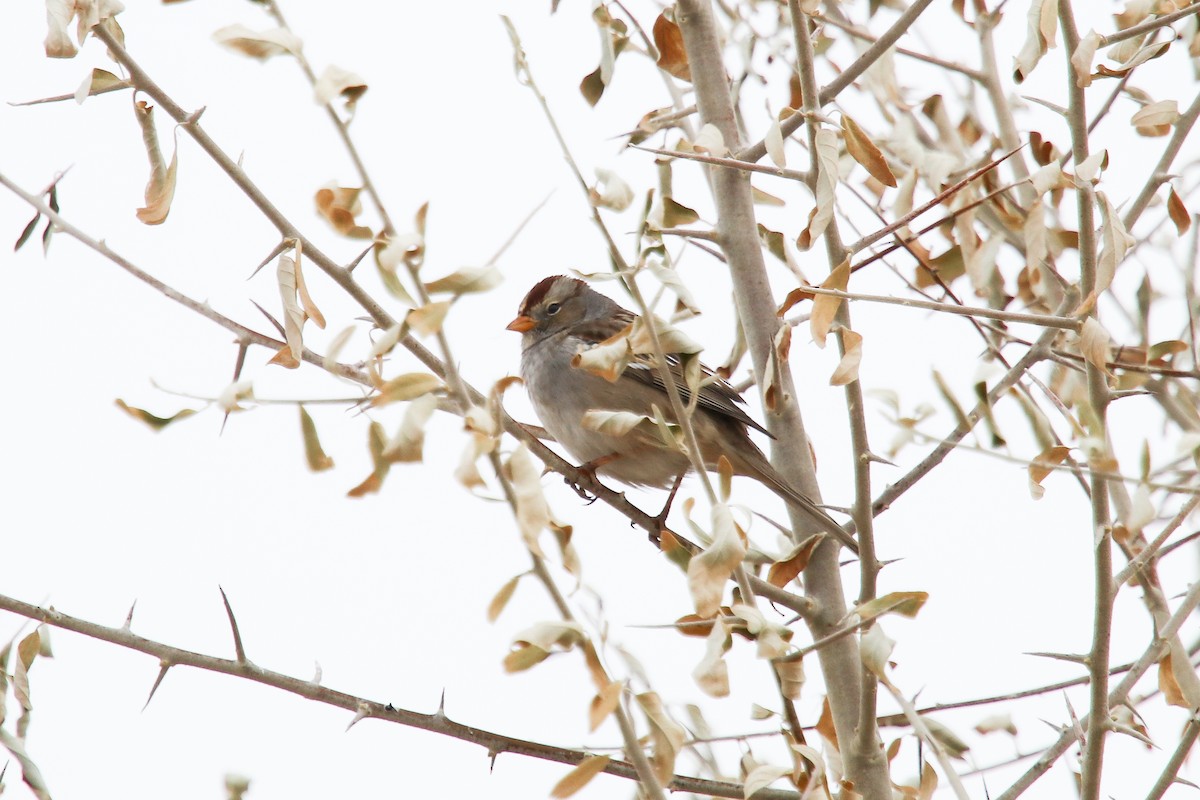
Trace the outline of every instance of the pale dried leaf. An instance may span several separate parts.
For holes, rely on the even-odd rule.
[[[570,797],[585,786],[598,774],[604,771],[611,760],[611,756],[603,755],[593,755],[585,758],[565,776],[557,782],[550,792],[550,797],[558,799]]]
[[[1005,241],[1004,235],[994,234],[981,245],[977,247],[965,263],[965,269],[974,289],[983,290],[988,286],[995,272],[996,259]]]
[[[716,157],[724,157],[729,153],[720,130],[714,125],[706,122],[702,127],[695,141],[690,144],[696,152],[703,153]]]
[[[1130,123],[1137,128],[1145,127],[1168,126],[1173,125],[1180,117],[1177,100],[1163,100],[1145,105],[1132,116]]]
[[[1071,57],[1070,61],[1075,73],[1077,86],[1084,88],[1090,85],[1092,81],[1092,65],[1095,53],[1100,42],[1101,36],[1093,29],[1082,39]]]
[[[153,119],[153,109],[144,101],[137,101],[134,106],[137,119],[142,131],[143,141],[150,164],[150,177],[144,190],[145,206],[136,211],[137,219],[147,225],[157,225],[165,221],[170,211],[176,185],[178,147],[176,146],[169,164],[165,162],[159,143],[157,131]]]
[[[234,24],[222,28],[213,33],[213,37],[216,42],[244,55],[264,61],[274,56],[286,53],[294,55],[302,51],[302,40],[289,30],[278,27],[261,31],[254,31],[241,24]]]
[[[516,507],[516,514],[519,530],[528,549],[536,555],[543,556],[538,540],[541,532],[549,527],[552,517],[540,483],[541,471],[524,443],[519,443],[507,461]]]
[[[88,96],[111,91],[117,88],[129,88],[132,84],[108,71],[95,67],[90,74],[81,84],[74,94],[74,98],[77,104],[82,104]]]
[[[880,625],[876,623],[869,628],[860,638],[860,650],[862,663],[873,674],[882,679],[886,679],[886,671],[889,659],[896,642],[885,635]]]
[[[413,372],[401,374],[384,382],[377,387],[378,391],[371,399],[371,407],[379,407],[396,402],[413,400],[443,388],[443,382],[437,377],[428,373]]]
[[[314,94],[316,102],[321,105],[327,105],[336,97],[340,95],[345,99],[347,107],[353,107],[368,88],[365,79],[354,73],[331,64],[325,70],[317,81],[314,87]]]
[[[310,470],[315,472],[330,469],[335,465],[333,459],[326,454],[320,442],[315,423],[302,403],[299,407],[300,411],[303,442],[307,464]]]
[[[817,173],[815,191],[815,202],[807,225],[796,243],[803,250],[809,249],[825,230],[833,216],[835,205],[835,191],[839,177],[838,166],[838,142],[836,133],[827,127],[820,127],[815,134],[817,154]]]
[[[418,462],[423,461],[423,448],[426,425],[438,406],[438,397],[430,393],[412,400],[406,410],[402,421],[396,432],[387,443],[382,452],[384,458],[393,463]]]
[[[382,333],[373,343],[369,355],[373,359],[378,358],[390,352],[398,342],[402,332],[402,327],[401,323],[397,323]]]
[[[830,379],[830,384],[836,386],[842,386],[858,380],[858,373],[862,358],[862,335],[848,328],[841,331],[844,353]]]
[[[410,310],[406,316],[405,321],[415,332],[424,336],[436,333],[440,330],[451,306],[450,301],[435,301],[418,308]]]
[[[768,156],[775,165],[782,168],[786,167],[786,157],[780,122],[777,118],[773,118],[764,138]]]
[[[1028,466],[1029,486],[1032,498],[1036,500],[1044,496],[1045,489],[1041,484],[1047,476],[1053,472],[1055,467],[1068,457],[1071,448],[1064,446],[1052,446],[1038,455]]]
[[[651,761],[655,773],[661,784],[667,785],[673,777],[675,760],[687,737],[686,730],[668,716],[662,704],[661,698],[655,692],[647,692],[635,696],[650,725],[650,736],[655,748]]]
[[[284,255],[279,257],[277,268],[277,282],[283,310],[283,321],[287,345],[296,367],[304,351],[302,330],[305,319],[305,314],[298,301],[296,275],[296,263],[290,256]]]
[[[622,683],[618,681],[610,681],[593,699],[589,707],[589,731],[594,732],[603,722],[618,706],[624,688]]]
[[[1100,150],[1090,155],[1076,166],[1075,171],[1075,175],[1078,180],[1089,182],[1094,182],[1102,167],[1106,164],[1108,157],[1107,150]]]
[[[1177,193],[1172,184],[1168,197],[1167,204],[1168,215],[1175,226],[1179,236],[1183,236],[1190,228],[1191,224],[1191,215],[1183,201]]]
[[[562,620],[538,622],[514,635],[513,640],[514,644],[525,644],[537,647],[548,652],[554,650],[569,650],[584,641],[585,636],[582,628],[577,622]]]
[[[974,730],[981,735],[985,735],[997,732],[1005,732],[1015,737],[1018,731],[1010,713],[998,713],[986,717],[981,720],[974,726]]]
[[[810,318],[810,327],[814,343],[823,348],[837,312],[843,300],[838,297],[827,295],[817,295],[814,299],[812,312]],[[850,273],[850,261],[848,257],[835,268],[822,284],[821,288],[846,292]]]
[[[584,413],[581,426],[586,429],[613,436],[623,436],[644,423],[648,423],[653,426],[654,420],[644,415],[623,411],[599,410],[589,410]]]
[[[1024,81],[1047,51],[1054,46],[1057,29],[1057,20],[1058,0],[1032,0],[1027,17],[1027,33],[1026,40],[1021,50],[1014,59],[1014,80],[1019,83]]]
[[[747,776],[743,788],[743,796],[746,800],[750,800],[754,794],[779,779],[791,773],[792,768],[765,764],[761,764],[753,769]]]
[[[806,678],[802,659],[791,661],[775,661],[775,670],[779,679],[780,690],[782,695],[790,700],[799,700]]]
[[[589,189],[589,198],[594,205],[620,212],[629,208],[635,196],[632,188],[614,171],[602,168],[596,168],[597,183]]]
[[[493,266],[482,266],[480,267],[464,267],[444,277],[425,284],[426,290],[431,293],[439,293],[446,292],[458,296],[463,294],[485,292],[499,285],[503,280],[503,274]]]
[[[859,163],[873,177],[886,186],[896,188],[897,182],[882,153],[861,127],[848,114],[842,113],[842,131],[847,150],[855,161]]]
[[[606,379],[611,382],[616,382],[633,357],[632,348],[628,337],[632,330],[631,326],[603,342],[583,349],[573,357],[571,364],[574,368],[582,369]]]
[[[1101,216],[1101,241],[1103,246],[1097,263],[1095,292],[1098,294],[1106,290],[1112,283],[1116,270],[1136,241],[1127,231],[1119,215],[1104,192],[1100,191],[1096,193],[1096,200],[1100,208]]]
[[[719,609],[725,584],[736,566],[740,564],[746,553],[746,546],[734,521],[730,509],[726,504],[718,503],[712,507],[713,542],[701,553],[692,557],[688,564],[688,585],[698,614],[703,617],[713,616]]]

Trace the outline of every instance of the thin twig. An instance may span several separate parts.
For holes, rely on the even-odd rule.
[[[230,660],[178,648],[134,634],[124,629],[109,627],[0,595],[0,609],[59,628],[155,657],[160,661],[249,680],[330,706],[344,709],[365,718],[376,719],[436,733],[482,746],[492,758],[501,753],[511,753],[569,765],[577,764],[589,755],[588,751],[560,747],[511,737],[452,721],[443,714],[422,714],[381,702],[373,701],[259,667],[248,661]],[[676,775],[668,785],[671,790],[733,798],[743,798],[742,784]],[[613,760],[603,769],[606,773],[632,780],[638,780],[631,763]],[[779,790],[763,790],[761,797],[776,800],[797,800],[799,793]]]

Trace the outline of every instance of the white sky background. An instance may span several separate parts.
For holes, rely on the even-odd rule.
[[[37,241],[1,260],[0,333],[9,361],[0,412],[4,459],[0,484],[0,592],[116,627],[136,599],[135,633],[216,656],[234,652],[217,587],[228,592],[253,662],[306,679],[319,661],[325,685],[412,710],[433,712],[444,689],[450,718],[504,734],[574,747],[617,746],[615,725],[586,732],[591,683],[575,653],[508,677],[499,666],[514,632],[555,614],[539,586],[527,580],[495,626],[483,617],[494,591],[529,564],[506,506],[474,498],[449,478],[465,442],[458,419],[438,415],[429,427],[425,466],[395,466],[380,494],[352,501],[344,494],[370,472],[364,418],[340,406],[310,407],[336,470],[314,475],[305,468],[295,407],[265,406],[231,417],[223,435],[214,409],[156,435],[115,408],[114,397],[163,415],[203,404],[152,387],[214,397],[230,381],[236,352],[229,334],[159,295],[61,234],[43,261]],[[529,284],[550,273],[607,269],[605,251],[532,95],[515,81],[500,12],[512,14],[537,77],[588,179],[594,167],[618,168],[640,194],[654,182],[650,156],[621,152],[620,135],[670,99],[645,59],[622,57],[611,92],[593,111],[576,90],[599,56],[589,5],[568,2],[552,17],[546,3],[344,3],[283,7],[317,72],[333,62],[368,79],[352,132],[400,228],[429,200],[427,277],[486,262],[543,197],[552,197],[498,263],[508,280],[491,294],[463,298],[446,322],[464,377],[482,389],[518,369],[518,337],[503,330]],[[56,797],[220,798],[226,772],[250,776],[253,800],[339,796],[544,796],[567,768],[505,753],[493,765],[480,747],[371,720],[344,732],[351,715],[237,679],[176,668],[143,712],[158,666],[152,658],[64,632],[52,633],[56,658],[35,663],[29,748]],[[1090,645],[1091,538],[1084,498],[1068,477],[1051,476],[1044,500],[1030,501],[1023,468],[961,451],[878,520],[881,557],[904,559],[884,570],[879,591],[926,590],[932,597],[915,622],[886,619],[901,688],[928,704],[1021,689],[1082,674],[1080,668],[1022,654],[1032,651],[1085,652]],[[246,298],[278,308],[272,268],[245,280],[279,240],[273,229],[186,136],[180,135],[179,189],[168,222],[152,229],[135,222],[148,170],[127,92],[27,109],[0,105],[0,172],[35,191],[69,165],[59,196],[65,217],[171,285],[258,330],[270,329]],[[169,6],[135,1],[121,18],[130,52],[184,108],[207,107],[201,123],[294,222],[332,256],[348,262],[363,245],[337,236],[313,212],[312,193],[328,181],[357,185],[349,160],[295,65],[285,57],[262,64],[218,48],[208,34],[226,24],[271,25],[252,3],[224,1]],[[750,703],[777,708],[775,690],[744,641],[731,654],[733,696],[709,701],[689,678],[704,642],[634,625],[666,623],[691,610],[684,578],[617,514],[584,505],[552,475],[544,480],[557,515],[575,526],[587,584],[601,594],[612,640],[630,647],[672,708],[699,702],[717,733],[772,731],[775,723],[749,719]],[[927,402],[938,410],[924,429],[944,434],[955,425],[927,378],[932,363],[968,403],[981,343],[964,322],[891,307],[855,305],[855,327],[865,335],[864,388],[897,390],[906,413]],[[45,60],[43,6],[17,2],[0,28],[0,100],[18,101],[71,92],[94,65],[113,69],[94,41],[75,60]],[[852,493],[843,394],[827,384],[836,356],[817,349],[799,327],[792,354],[827,502],[848,505]],[[1019,737],[978,738],[968,729],[989,711],[975,709],[939,717],[969,741],[979,765],[1049,743],[1067,716],[1061,694],[1012,706]],[[691,250],[680,264],[705,313],[687,328],[719,363],[733,332],[728,283],[718,264]],[[351,397],[356,391],[309,367],[285,372],[252,349],[245,368],[260,398]],[[1114,114],[1110,194],[1120,203],[1133,193],[1164,141],[1128,138],[1129,103]],[[1140,797],[1167,755],[1112,736],[1105,794]],[[315,350],[361,313],[312,266],[305,273],[330,329],[305,332]],[[1119,599],[1114,663],[1140,655],[1150,628],[1133,590]],[[976,64],[971,35],[961,26],[949,32],[923,28],[911,44]],[[794,237],[810,204],[802,189],[766,178],[756,185],[799,202],[768,219]],[[0,242],[13,242],[31,213],[18,199],[0,192]],[[676,198],[713,217],[695,170],[678,166]],[[1061,104],[1061,51],[1039,66],[1041,96]],[[1169,743],[1186,716],[1155,699],[1144,709]],[[1024,36],[1023,2],[1002,25],[1001,68]],[[1068,797],[1072,778],[1060,767],[1025,796]],[[630,797],[632,784],[601,775],[580,797]],[[902,451],[896,468],[875,469],[877,491],[925,455],[924,446]],[[1149,68],[1142,88],[1188,103],[1189,79],[1153,82]],[[1025,425],[1011,413],[1001,421],[1017,455],[1033,455]],[[783,515],[771,494],[742,481],[734,499]],[[876,451],[883,451],[893,435],[878,403],[868,409]],[[801,720],[815,723],[821,691],[814,659]],[[1067,136],[1050,112],[1030,111],[1060,144]],[[814,280],[828,272],[819,246],[802,263]],[[901,291],[900,282],[875,269],[869,291]],[[9,796],[28,797],[14,762],[5,777]],[[1114,406],[1115,425],[1137,417],[1139,400]],[[532,418],[519,388],[507,400],[518,419]],[[657,512],[663,494],[630,492],[636,503]],[[987,777],[993,796],[1017,774],[1010,769]],[[758,739],[754,754],[781,763],[776,746]],[[1163,565],[1178,587],[1188,556]],[[787,273],[771,264],[779,296],[791,287]],[[0,638],[17,633],[22,621],[2,616]],[[775,111],[788,97],[782,84],[766,93]],[[610,223],[618,235],[633,230],[633,213]],[[359,273],[381,299],[369,258]],[[596,605],[585,590],[573,598],[595,617]],[[632,4],[647,30],[656,10]],[[418,368],[398,351],[393,371]],[[1159,290],[1178,291],[1164,265]],[[985,796],[978,776],[966,780],[973,797]],[[736,772],[736,750],[727,747],[725,768]],[[1110,31],[1111,17],[1080,22]],[[614,674],[630,673],[611,651]],[[377,415],[391,430],[398,413]],[[913,64],[898,60],[903,84]]]

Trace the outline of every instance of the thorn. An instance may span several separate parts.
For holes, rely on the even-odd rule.
[[[286,338],[286,333],[284,327],[268,312],[260,305],[252,299],[251,302],[272,324],[276,329],[280,336]]]
[[[187,125],[191,125],[197,123],[206,110],[206,106],[203,106],[198,109],[187,116],[182,124]]]
[[[235,364],[233,379],[234,384],[238,381],[242,372],[249,345],[249,342],[243,339],[239,341],[239,346],[238,355]],[[222,435],[231,412],[227,410],[223,417],[219,435]]]
[[[1065,661],[1070,663],[1074,663],[1086,666],[1088,659],[1087,655],[1066,654],[1049,652],[1028,652],[1024,654],[1032,656],[1047,658]]]
[[[443,688],[439,701],[439,705],[435,715],[442,719],[446,719],[445,710],[445,689]]]
[[[130,631],[132,620],[136,606],[137,600],[135,599],[131,605],[121,630]]]
[[[289,238],[282,239],[266,258],[255,268],[247,279],[249,280],[256,276],[260,270],[275,258],[288,250],[293,248],[296,240]]]
[[[156,692],[166,675],[172,664],[163,659],[160,663],[160,671],[152,687],[142,710],[144,712],[148,707]]]
[[[374,242],[366,248],[346,266],[345,270],[349,273],[353,271],[365,257],[369,253],[374,249],[375,245]]]
[[[223,589],[219,585],[219,589],[230,624],[234,640],[236,654],[238,663],[243,664],[248,663],[236,620],[226,594]]]
[[[314,675],[310,682],[315,686],[320,686],[323,674],[320,662],[314,661]]]
[[[347,726],[345,730],[348,731],[355,725],[362,720],[370,716],[371,716],[368,704],[364,702],[360,702],[357,707],[357,710],[355,716]]]
[[[866,454],[866,458],[868,462],[878,463],[890,466],[897,466],[894,462],[888,459],[869,451]]]
[[[499,754],[499,751],[493,750],[489,750],[489,773],[494,773],[495,764]]]

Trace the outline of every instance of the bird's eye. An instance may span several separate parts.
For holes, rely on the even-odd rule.
[[[558,303],[550,303],[546,309],[546,313],[551,316],[557,314],[560,310],[562,306]]]

